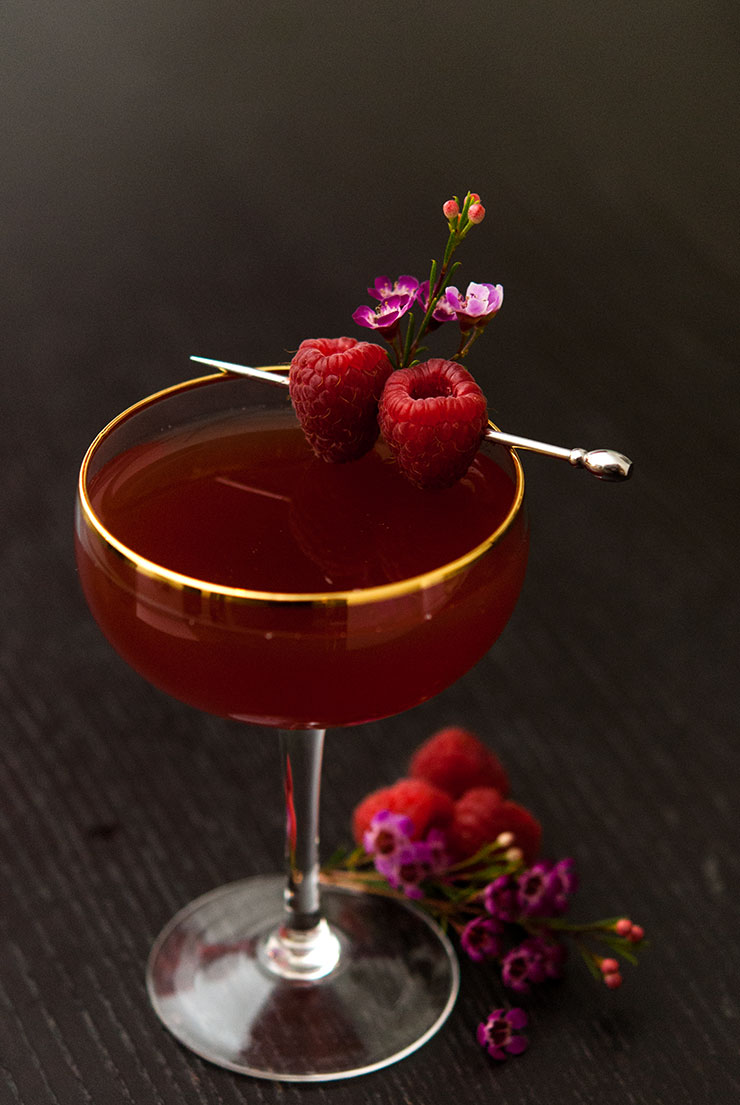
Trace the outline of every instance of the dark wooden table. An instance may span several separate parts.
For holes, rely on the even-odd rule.
[[[4,1105],[220,1105],[240,1101],[435,1105],[449,1101],[694,1105],[739,1099],[737,686],[738,390],[737,7],[725,2],[450,4],[243,4],[232,1],[10,4],[3,17],[2,319],[3,351],[0,818],[3,944],[0,959],[0,1102]],[[368,790],[401,775],[413,747],[444,722],[476,729],[510,768],[515,795],[542,818],[547,854],[575,856],[583,879],[574,913],[587,918],[627,911],[647,928],[652,948],[618,992],[597,986],[578,963],[529,1001],[532,1046],[526,1056],[497,1066],[475,1044],[475,1025],[504,995],[493,973],[463,965],[462,997],[443,1032],[405,1062],[357,1081],[310,1087],[254,1082],[210,1066],[184,1051],[156,1022],[143,989],[143,967],[152,938],[177,907],[216,885],[281,865],[278,759],[273,736],[195,713],[144,684],[104,643],[79,593],[70,540],[76,470],[87,443],[110,417],[141,396],[187,376],[191,352],[265,364],[283,359],[306,336],[357,332],[350,315],[378,273],[423,272],[444,238],[440,202],[471,187],[482,194],[489,216],[461,253],[466,278],[503,283],[506,306],[470,361],[502,426],[564,445],[613,445],[635,458],[635,478],[625,486],[603,485],[552,460],[525,457],[534,544],[522,602],[501,641],[477,668],[434,701],[392,720],[329,736],[322,801],[326,850],[347,837],[351,807]]]

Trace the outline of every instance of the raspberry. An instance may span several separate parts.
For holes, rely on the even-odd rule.
[[[467,791],[455,804],[453,820],[448,829],[448,840],[451,853],[462,859],[472,855],[485,845],[491,843],[503,832],[511,832],[514,837],[513,845],[521,849],[526,864],[532,864],[539,851],[542,833],[541,827],[529,811],[513,801],[505,800],[494,787],[474,787]]]
[[[360,843],[374,816],[382,810],[408,816],[414,824],[414,840],[424,837],[429,829],[434,828],[445,830],[451,821],[454,813],[454,805],[450,797],[445,792],[423,780],[415,779],[400,779],[393,785],[371,793],[356,806],[353,816],[353,834],[356,841]]]
[[[487,422],[486,400],[481,390],[466,369],[456,362],[433,358],[425,363],[394,372],[386,384],[380,401],[379,418],[381,431],[400,468],[411,481],[423,488],[440,488],[450,486],[465,475],[479,447]]]
[[[411,759],[409,775],[423,779],[446,791],[452,798],[457,799],[472,787],[493,787],[505,798],[510,790],[508,777],[497,757],[470,732],[460,727],[452,726],[440,730],[419,747]]]
[[[291,363],[289,378],[289,391],[298,418],[313,450],[322,459],[333,462],[343,462],[357,459],[370,450],[378,436],[377,407],[383,387],[392,367],[384,350],[378,345],[345,337],[333,339],[310,339],[302,342]]]

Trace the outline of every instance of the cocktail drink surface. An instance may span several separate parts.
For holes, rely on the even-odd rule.
[[[86,487],[91,512],[80,515],[78,556],[83,586],[96,619],[123,657],[156,686],[208,712],[281,728],[342,726],[399,713],[441,691],[481,658],[504,627],[515,604],[525,572],[527,536],[518,464],[507,449],[494,446],[480,452],[465,479],[445,491],[420,491],[399,473],[381,443],[360,461],[334,466],[314,457],[284,395],[273,410],[234,403],[264,385],[221,378],[171,392],[132,418],[161,426],[99,465],[94,452]],[[169,406],[180,410],[192,397],[199,400],[198,414],[170,428]],[[200,409],[204,388],[214,394],[205,413]],[[91,518],[107,531],[105,540]]]
[[[382,444],[357,462],[333,466],[313,457],[282,387],[221,374],[187,382],[143,400],[114,420],[94,441],[82,463],[75,536],[81,581],[94,616],[118,652],[152,684],[205,711],[279,729],[286,800],[288,877],[257,876],[220,888],[186,906],[163,930],[150,955],[147,983],[154,1009],[177,1038],[201,1056],[238,1072],[284,1081],[332,1080],[376,1070],[412,1052],[439,1029],[454,1004],[460,974],[450,942],[431,920],[406,902],[330,887],[319,896],[318,787],[324,729],[381,718],[409,708],[444,689],[481,658],[503,628],[515,605],[525,570],[527,539],[521,466],[510,450],[486,443],[464,480],[444,491],[419,491],[396,471]]]

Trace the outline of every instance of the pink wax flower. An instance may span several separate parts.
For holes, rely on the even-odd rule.
[[[570,858],[566,858],[557,862],[552,868],[549,874],[549,891],[552,903],[551,915],[558,916],[565,913],[570,903],[570,899],[577,888],[578,880],[574,860]]]
[[[431,318],[434,324],[429,326],[429,330],[435,329],[444,322],[455,321],[457,316],[455,311],[448,303],[445,296],[441,296],[434,308]],[[420,303],[425,311],[429,308],[429,281],[426,280],[419,285],[417,296]]]
[[[389,856],[375,856],[375,867],[387,880],[391,887],[403,892],[405,896],[414,899],[424,898],[421,883],[434,871],[434,858],[429,845],[424,841],[415,841],[402,846],[397,853]]]
[[[528,938],[510,950],[502,960],[502,982],[508,987],[520,993],[528,993],[532,983],[541,983],[548,975],[547,966],[543,948],[540,941],[536,938]]]
[[[528,1038],[519,1032],[527,1025],[528,1018],[523,1009],[514,1007],[508,1010],[501,1008],[493,1010],[485,1022],[479,1025],[477,1031],[477,1041],[494,1059],[504,1060],[510,1055],[521,1054],[529,1046]]]
[[[364,833],[363,844],[364,850],[370,855],[390,857],[399,852],[403,847],[409,843],[413,832],[413,823],[410,818],[404,815],[395,814],[387,810],[381,810],[373,817],[368,830]]]
[[[521,911],[518,882],[510,873],[498,877],[485,887],[483,897],[485,908],[489,915],[501,921],[514,922],[518,920]]]
[[[552,907],[551,874],[552,864],[546,861],[540,861],[518,876],[518,897],[521,913],[528,916],[548,916],[552,914]]]
[[[420,282],[414,277],[409,275],[401,275],[394,282],[387,276],[383,275],[376,278],[374,284],[367,289],[369,295],[381,302],[388,299],[392,296],[407,296],[415,297]]]
[[[503,301],[503,289],[501,285],[470,282],[464,296],[454,287],[447,287],[445,294],[447,302],[454,311],[462,329],[485,326],[501,308]]]
[[[380,331],[384,336],[390,336],[396,332],[401,318],[405,315],[413,304],[415,297],[415,294],[403,294],[393,295],[381,300],[375,308],[364,305],[357,308],[353,314],[353,320],[359,325]]]
[[[501,954],[503,947],[502,935],[504,931],[504,926],[494,918],[476,917],[467,923],[461,934],[461,945],[469,957],[475,962],[482,962],[498,959]]]

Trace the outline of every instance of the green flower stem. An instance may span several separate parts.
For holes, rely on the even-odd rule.
[[[396,361],[396,367],[399,368],[404,366],[403,355],[403,347],[399,332],[396,332],[389,343],[394,353]]]
[[[403,368],[413,363],[422,338],[426,333],[433,313],[454,272],[459,266],[459,262],[451,263],[454,253],[474,224],[468,220],[468,213],[472,200],[471,194],[468,192],[463,202],[462,209],[455,226],[450,228],[441,266],[439,270],[436,260],[432,260],[429,279],[429,299],[428,306],[416,334],[412,340],[413,320],[409,321],[403,350],[394,343],[393,347],[396,354],[398,368]],[[478,334],[477,329],[465,346],[461,345],[453,359],[463,359]]]
[[[337,885],[343,885],[370,884],[375,883],[381,886],[386,886],[386,880],[373,868],[367,871],[355,870],[351,871],[336,870],[332,871],[322,870],[321,875],[322,880],[328,884]]]
[[[460,344],[458,349],[453,358],[455,360],[461,360],[466,356],[473,344],[477,339],[483,333],[484,327],[479,326],[475,326],[468,333],[466,338],[466,332],[461,332]]]
[[[319,884],[353,890],[362,889],[363,892],[391,898],[403,898],[404,896],[392,888],[381,878],[370,880],[363,879],[356,873],[350,874],[339,872],[330,872],[322,871],[319,876]]]
[[[508,847],[499,846],[494,843],[484,846],[471,856],[446,868],[446,874],[455,874],[459,872],[466,877],[471,878],[476,872],[487,873],[492,869],[491,865],[496,863],[501,867],[497,874],[511,873],[523,867],[523,861],[512,862],[504,859],[496,859],[497,854],[506,852]]]
[[[351,871],[336,870],[328,871],[324,869],[320,874],[320,882],[324,885],[329,885],[347,889],[360,890],[366,893],[387,897],[406,902],[410,899],[402,892],[394,889],[374,869],[370,871]],[[418,905],[439,918],[444,918],[461,930],[464,926],[464,922],[455,923],[454,918],[463,915],[475,916],[481,910],[470,902],[457,900],[451,901],[441,898],[428,896],[414,902]]]
[[[569,922],[561,918],[551,918],[548,923],[550,927],[559,931],[574,933],[607,933],[614,934],[614,921],[610,919],[587,923],[581,923]]]
[[[417,351],[419,342],[426,332],[433,312],[437,304],[454,273],[460,265],[460,262],[455,262],[447,269],[449,259],[445,257],[434,292],[430,282],[430,292],[428,306],[422,320],[415,338],[408,349],[406,357],[400,367],[404,367],[412,361],[414,356]],[[433,262],[433,267],[436,267],[436,262]]]
[[[412,313],[409,313],[405,340],[401,363],[401,367],[405,367],[410,362],[410,353],[412,346],[412,341],[414,322],[414,317]]]
[[[448,265],[453,253],[462,240],[462,234],[457,230],[452,230],[450,232],[443,257],[443,271]],[[430,283],[430,293],[432,289],[432,285]]]

